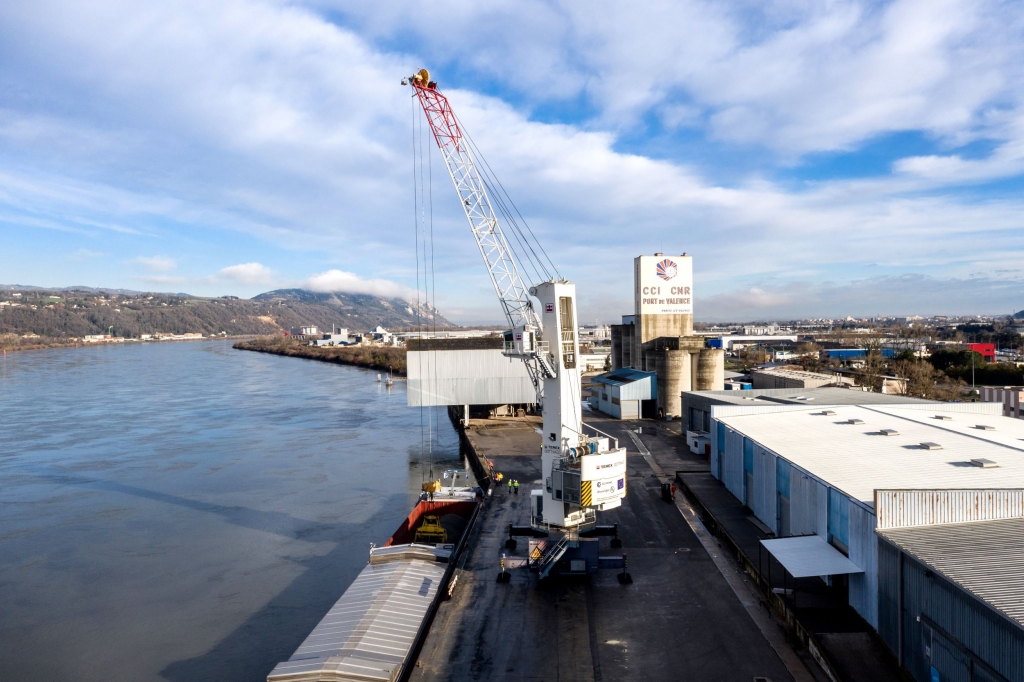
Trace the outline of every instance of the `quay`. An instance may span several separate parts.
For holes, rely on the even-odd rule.
[[[522,537],[515,551],[506,550],[507,525],[530,525],[529,490],[541,485],[539,419],[531,416],[473,420],[462,430],[469,456],[485,480],[493,470],[521,483],[517,496],[504,485],[493,486],[456,569],[452,598],[441,603],[408,679],[419,681],[450,680],[760,680],[806,682],[826,679],[806,651],[797,654],[787,643],[783,628],[760,603],[749,580],[713,541],[690,510],[691,522],[682,513],[690,508],[680,493],[672,505],[661,499],[662,483],[671,480],[679,465],[694,471],[707,470],[707,461],[682,462],[686,448],[675,424],[674,434],[655,422],[622,422],[591,416],[585,420],[615,437],[628,448],[629,490],[621,508],[599,514],[600,524],[617,524],[622,549],[611,549],[609,538],[601,538],[601,555],[626,554],[633,584],[619,584],[615,570],[603,570],[589,578],[542,581],[525,568],[512,569],[509,583],[496,582],[501,557],[525,559],[528,545]],[[675,461],[668,475],[656,460]],[[628,431],[639,426],[643,431],[634,442]]]

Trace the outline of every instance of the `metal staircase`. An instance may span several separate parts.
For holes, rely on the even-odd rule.
[[[539,563],[539,574],[538,578],[542,580],[547,577],[558,562],[571,547],[577,547],[579,543],[578,539],[567,534],[560,539],[544,556]]]
[[[546,378],[553,379],[557,377],[557,371],[551,360],[548,343],[544,341],[539,341],[535,357],[540,367],[542,375]]]

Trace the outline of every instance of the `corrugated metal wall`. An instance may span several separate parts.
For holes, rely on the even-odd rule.
[[[877,629],[878,625],[878,588],[877,551],[878,541],[875,531],[875,515],[853,501],[848,501],[849,519],[849,559],[865,571],[861,574],[853,574],[849,576],[849,603],[867,622]]]
[[[982,489],[978,490],[875,490],[875,511],[880,529],[954,523],[1024,517],[1024,489]]]
[[[962,662],[974,656],[1011,682],[1024,682],[1024,630],[911,557],[903,553],[903,643],[904,665],[918,682],[931,682],[930,666],[936,666],[943,681],[962,679],[964,666]],[[878,632],[896,655],[899,650],[899,568],[901,551],[883,538],[878,538],[879,621]],[[977,681],[988,679],[979,672],[974,676]],[[957,644],[969,653],[957,650]],[[933,652],[930,656],[925,646]]]
[[[719,454],[719,450],[724,450],[725,444],[725,425],[712,419],[710,423],[711,454],[711,472],[714,477],[724,482],[724,461],[720,461]]]
[[[636,400],[621,400],[619,407],[619,415],[621,419],[640,419],[640,402]]]
[[[451,351],[411,351],[407,353],[407,369],[408,381],[407,406],[482,405],[536,403],[536,393],[524,363],[520,360],[505,357],[498,349],[474,350]]]
[[[876,536],[877,548],[877,571],[878,589],[877,624],[876,628],[880,636],[894,654],[899,658],[899,594],[898,590],[899,578],[899,563],[900,551],[890,543]]]
[[[740,500],[744,500],[743,479],[743,463],[742,436],[736,432],[726,428],[725,462],[723,467],[724,483],[728,490]]]
[[[790,483],[791,487],[790,518],[791,534],[795,536],[802,535],[817,534],[825,539],[827,526],[827,488],[804,472],[794,467],[791,471]]]
[[[656,378],[653,374],[627,383],[609,387],[622,400],[628,400],[637,401],[653,399],[657,399],[657,389]]]
[[[753,449],[754,479],[753,510],[755,516],[767,526],[772,529],[776,528],[777,489],[776,484],[776,458],[775,454],[759,446],[755,445]]]

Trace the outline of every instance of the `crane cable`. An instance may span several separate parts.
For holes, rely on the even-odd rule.
[[[419,224],[419,204],[418,197],[419,185],[417,175],[417,119],[414,100],[411,100],[412,122],[412,153],[414,189],[413,193],[414,203],[414,238],[416,269],[416,306],[415,315],[417,331],[422,331],[420,296]],[[422,403],[423,390],[421,385],[421,394],[419,411],[420,423],[420,460],[422,464],[425,453],[425,438],[424,407]],[[421,467],[421,483],[425,482],[425,470]]]
[[[509,195],[468,131],[457,115],[453,112],[455,118],[470,150],[481,162],[481,176],[491,196],[515,233],[522,239],[525,249],[520,259],[525,259],[548,279],[561,276],[558,269]],[[511,205],[512,211],[507,206]],[[518,222],[515,216],[519,217]]]
[[[436,285],[434,259],[433,216],[432,191],[432,145],[428,139],[427,144],[427,169],[429,217],[430,253],[430,281],[431,305],[430,316],[433,340],[437,338],[437,322]],[[431,476],[433,480],[433,439],[437,438],[440,449],[440,428],[438,420],[438,406],[434,405],[432,409],[434,422],[433,427],[434,438],[431,439]],[[433,343],[431,353],[431,363],[434,389],[438,386],[437,365],[437,344]]]
[[[425,141],[425,136],[423,132],[423,122],[421,117],[416,117],[420,127],[418,139],[420,148],[419,149],[420,213],[420,230],[423,241],[422,255],[423,259],[424,305],[429,305],[432,283],[429,278],[429,272],[427,266],[427,256],[426,201],[424,197],[425,190],[424,175],[424,158],[423,147],[425,143],[429,152],[430,144],[429,140]],[[434,480],[433,461],[433,443],[435,430],[431,411],[428,405],[427,420],[427,435],[428,471],[430,480]],[[435,356],[431,353],[431,361],[436,360]]]

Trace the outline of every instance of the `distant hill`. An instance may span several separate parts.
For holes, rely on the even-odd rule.
[[[283,289],[267,292],[253,297],[252,302],[289,307],[306,315],[310,323],[329,329],[333,323],[345,327],[352,331],[368,330],[378,325],[391,329],[421,325],[435,325],[439,327],[450,327],[455,326],[428,304],[420,303],[417,315],[417,304],[400,298],[386,298],[364,294],[356,294],[341,292],[316,292],[300,289]]]
[[[1013,318],[1016,319],[1024,319],[1024,310],[1014,313]]]
[[[320,293],[294,289],[267,292],[251,299],[232,297],[208,298],[177,294],[133,292],[120,293],[99,289],[50,289],[20,286],[0,286],[0,334],[32,334],[58,339],[105,333],[112,327],[117,336],[136,338],[144,334],[169,333],[191,333],[241,335],[262,335],[278,333],[295,326],[314,325],[330,331],[333,324],[359,333],[379,325],[391,329],[424,325],[451,327],[451,323],[431,307],[421,305],[417,315],[416,304],[400,299],[390,299],[361,294]]]

